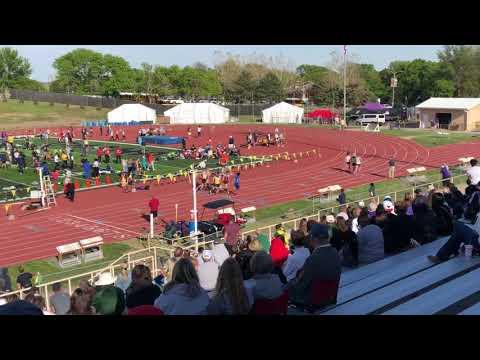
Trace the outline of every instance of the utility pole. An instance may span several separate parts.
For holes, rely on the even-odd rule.
[[[344,81],[344,90],[343,88],[344,96],[344,103],[343,120],[343,124],[346,124],[346,82],[347,64],[346,60],[347,56],[347,47],[348,46],[344,45],[344,75],[343,73]],[[342,124],[340,127],[341,127],[342,130]]]

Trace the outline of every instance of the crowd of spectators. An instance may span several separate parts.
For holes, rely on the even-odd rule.
[[[226,227],[224,243],[216,243],[206,248],[199,248],[197,253],[176,248],[171,258],[165,263],[160,275],[154,278],[146,265],[138,264],[130,272],[126,264],[115,279],[110,272],[102,273],[93,284],[83,280],[69,297],[60,284],[55,284],[49,300],[50,307],[47,312],[45,300],[35,288],[30,289],[22,301],[13,296],[6,299],[0,307],[0,314],[115,315],[203,315],[286,314],[289,306],[305,311],[312,311],[335,303],[342,270],[368,264],[409,249],[429,243],[440,237],[448,236],[448,240],[435,255],[428,256],[432,262],[441,262],[459,254],[465,245],[472,245],[474,255],[480,254],[479,236],[475,228],[466,225],[476,223],[480,207],[480,184],[474,184],[469,180],[464,194],[447,180],[439,190],[429,187],[426,193],[419,190],[395,202],[387,195],[381,203],[372,202],[367,205],[361,201],[357,206],[343,206],[337,214],[324,215],[319,222],[302,219],[297,229],[288,233],[281,225],[277,225],[271,241],[262,234],[250,235],[240,241],[239,229]],[[17,280],[19,288],[31,286],[32,275],[22,272]],[[5,287],[5,280],[0,276],[0,286]]]

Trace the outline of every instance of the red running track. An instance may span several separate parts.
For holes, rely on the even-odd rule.
[[[286,127],[287,143],[285,148],[256,148],[249,151],[242,149],[245,154],[277,153],[283,151],[294,153],[315,149],[318,154],[302,158],[296,162],[283,160],[261,167],[242,171],[240,192],[232,197],[239,207],[254,205],[258,208],[305,197],[315,194],[318,188],[334,184],[338,184],[345,188],[384,180],[387,172],[387,162],[392,156],[397,162],[396,176],[406,176],[406,169],[415,166],[424,166],[428,168],[438,168],[443,162],[451,165],[458,164],[458,157],[469,156],[480,157],[480,148],[477,142],[449,145],[428,149],[411,141],[385,135],[355,131],[344,131],[299,127]],[[118,241],[136,236],[148,227],[148,223],[141,215],[147,211],[147,202],[153,193],[161,200],[160,216],[168,221],[174,218],[175,204],[179,204],[179,217],[187,220],[192,206],[191,185],[186,180],[178,183],[154,186],[150,191],[138,191],[134,193],[123,193],[118,187],[78,192],[74,204],[59,198],[57,207],[34,214],[25,215],[18,206],[12,208],[17,220],[9,221],[4,215],[0,219],[0,266],[6,266],[31,260],[44,258],[56,255],[56,246],[97,235],[103,236],[106,242]],[[245,125],[204,127],[204,139],[189,139],[198,144],[206,141],[210,132],[215,142],[225,143],[228,135],[233,135],[238,143],[243,143],[250,127],[262,131],[273,131],[274,127]],[[343,171],[346,151],[355,152],[363,159],[361,172],[355,176]],[[198,193],[199,205],[224,196]],[[185,135],[187,126],[169,127],[168,133],[174,135]],[[130,128],[127,140],[133,142],[139,128]],[[203,218],[208,218],[213,214],[205,213]]]

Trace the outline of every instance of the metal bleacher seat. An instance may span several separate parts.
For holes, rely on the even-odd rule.
[[[323,314],[332,315],[352,315],[369,314],[377,312],[383,312],[380,309],[400,303],[404,300],[408,302],[408,298],[429,287],[452,276],[468,269],[476,265],[480,264],[480,258],[467,259],[464,257],[457,257],[437,265],[428,267],[424,270],[413,274],[374,291],[364,295],[352,301],[343,304],[328,311]],[[432,296],[430,292],[426,292],[424,296]],[[408,308],[415,307],[410,304]],[[395,306],[392,310],[397,309]]]
[[[388,257],[382,260],[366,265],[360,267],[356,269],[349,270],[343,273],[342,274],[340,282],[340,288],[361,280],[394,267],[401,265],[415,257],[425,257],[428,255],[435,254],[446,241],[449,238],[445,237],[424,245],[393,256]]]
[[[480,291],[480,269],[477,269],[444,284],[424,294],[402,304],[384,313],[386,315],[429,315],[437,313],[476,292]],[[480,259],[476,258],[468,260],[464,258],[453,259],[464,263],[468,262],[480,264]]]
[[[459,313],[459,315],[480,315],[480,302],[470,307]]]

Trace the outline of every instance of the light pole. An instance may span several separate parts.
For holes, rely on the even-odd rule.
[[[393,78],[391,79],[392,95],[392,108],[394,108],[395,94],[395,89],[397,86],[397,75],[404,72],[405,71],[402,71],[396,72],[390,69],[388,70],[393,74]]]
[[[343,120],[343,124],[346,124],[346,82],[347,64],[346,60],[347,56],[347,47],[348,46],[344,45],[344,75],[343,73],[344,81],[344,90],[343,88],[344,96],[344,103]],[[340,128],[342,129],[343,127],[341,124]]]

